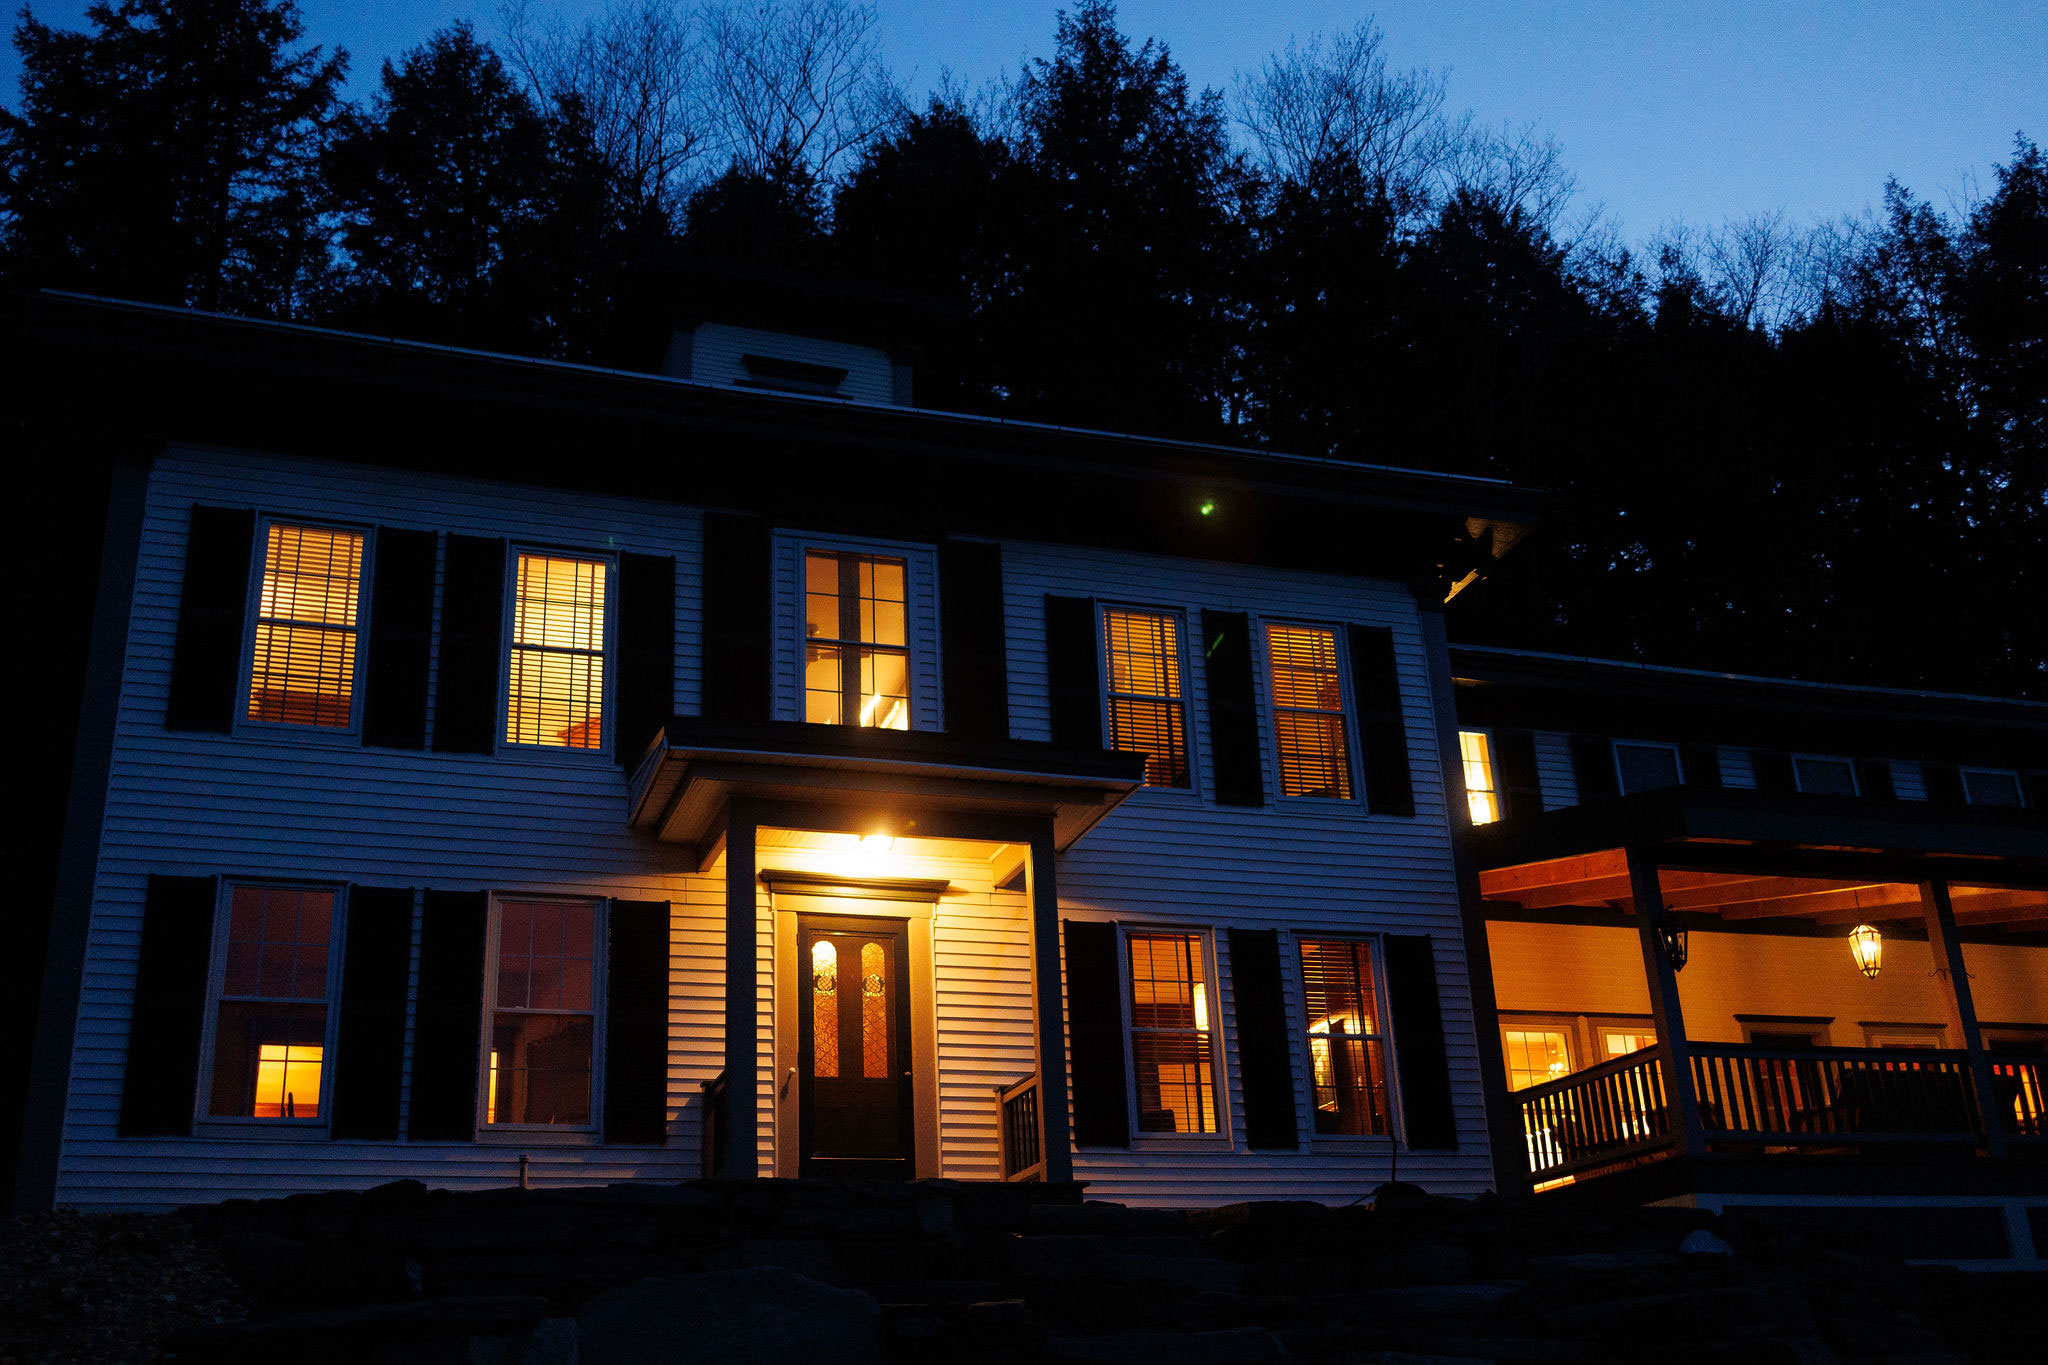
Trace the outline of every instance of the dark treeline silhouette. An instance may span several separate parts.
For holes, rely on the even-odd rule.
[[[310,45],[290,0],[125,0],[92,8],[86,34],[19,20],[23,96],[0,123],[0,268],[10,286],[67,288],[578,360],[634,364],[639,282],[677,256],[846,278],[951,304],[917,379],[922,404],[1512,479],[1555,489],[1556,512],[1517,564],[1452,617],[1465,638],[1738,671],[2048,697],[2048,554],[2048,162],[2023,136],[1977,203],[1945,215],[1893,182],[1878,216],[1797,230],[1768,214],[1705,231],[1671,223],[1641,252],[1573,209],[1573,185],[1552,142],[1450,112],[1440,77],[1391,69],[1370,25],[1274,53],[1226,93],[1193,90],[1165,47],[1124,35],[1112,5],[1088,0],[1060,17],[1051,55],[974,95],[949,84],[918,108],[894,92],[876,57],[873,12],[844,0],[701,6],[627,0],[577,29],[509,8],[502,52],[458,24],[384,69],[364,106],[342,100],[347,58]]]

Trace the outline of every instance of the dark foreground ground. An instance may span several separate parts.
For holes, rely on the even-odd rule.
[[[0,1223],[0,1365],[123,1360],[461,1362],[465,1365],[635,1365],[659,1362],[1077,1361],[1212,1365],[1244,1361],[1788,1362],[2028,1361],[2042,1358],[2048,1275],[1972,1275],[1920,1267],[1751,1222],[1679,1210],[1583,1211],[1432,1198],[1402,1188],[1350,1209],[1259,1203],[1205,1211],[1149,1211],[1108,1204],[1034,1202],[1033,1187],[762,1182],[451,1195],[406,1182],[367,1192],[232,1203],[163,1217],[31,1215]]]

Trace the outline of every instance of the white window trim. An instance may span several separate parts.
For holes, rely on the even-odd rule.
[[[222,877],[218,880],[197,1082],[194,1098],[194,1135],[277,1137],[287,1135],[309,1138],[321,1138],[330,1130],[336,1068],[348,891],[347,884],[287,878]],[[333,892],[325,1003],[327,1016],[322,1058],[322,1091],[317,1118],[217,1116],[210,1113],[218,1021],[224,987],[233,891],[238,887],[324,891]]]
[[[499,756],[541,757],[549,761],[612,764],[618,655],[616,635],[619,585],[619,563],[617,554],[534,542],[511,541],[507,543],[501,621],[494,751]],[[521,554],[602,563],[606,566],[603,636],[604,679],[601,700],[601,727],[598,746],[588,749],[567,746],[515,742],[507,739],[511,706],[510,683],[512,653],[517,646],[514,639],[519,558]],[[438,651],[439,628],[435,632]]]
[[[1959,780],[1963,788],[1965,804],[1991,810],[2004,809],[2011,810],[2028,808],[2025,784],[2020,771],[2013,769],[1974,765],[1959,766]],[[1971,800],[1967,778],[1972,774],[1982,776],[1994,776],[2011,778],[2019,800],[2017,805],[2009,806],[1979,803]]]
[[[1222,990],[1217,970],[1214,927],[1208,926],[1118,922],[1116,937],[1128,1131],[1134,1149],[1145,1146],[1197,1146],[1228,1150],[1234,1146],[1235,1136],[1226,1057],[1228,1049],[1223,1021]],[[1137,1068],[1133,1043],[1132,986],[1128,937],[1133,934],[1193,935],[1199,939],[1210,997],[1211,1066],[1217,1125],[1215,1133],[1147,1132],[1139,1128]]]
[[[907,678],[910,691],[910,730],[936,732],[944,730],[942,630],[936,547],[930,543],[897,541],[809,532],[776,532],[772,619],[786,624],[785,639],[777,654],[773,707],[778,719],[803,722],[805,661],[804,610],[805,557],[812,551],[836,554],[855,553],[905,561]],[[920,682],[919,667],[929,667],[934,683],[928,686]]]
[[[1678,780],[1672,786],[1683,787],[1686,781],[1684,761],[1679,745],[1673,742],[1616,737],[1610,740],[1610,752],[1615,771],[1617,790],[1623,796],[1636,794],[1628,791],[1620,759],[1620,747],[1660,749],[1668,751],[1672,756]],[[1648,790],[1665,790],[1665,788],[1653,788]]]
[[[1198,740],[1193,674],[1189,652],[1189,609],[1120,600],[1096,599],[1095,630],[1099,677],[1101,681],[1099,722],[1105,743],[1112,737],[1110,714],[1111,677],[1106,617],[1111,610],[1170,617],[1176,622],[1180,694],[1189,779],[1186,787],[1141,785],[1131,796],[1150,794],[1147,799],[1201,802],[1204,796],[1202,750]]]
[[[1847,756],[1836,754],[1808,753],[1794,752],[1790,757],[1793,770],[1795,790],[1805,794],[1804,782],[1799,770],[1800,761],[1835,763],[1846,765],[1850,773],[1852,795],[1861,797],[1861,780],[1854,760]]]
[[[1282,951],[1290,955],[1295,998],[1288,1009],[1296,1043],[1290,1053],[1301,1068],[1302,1097],[1296,1121],[1312,1147],[1339,1150],[1356,1150],[1394,1143],[1406,1149],[1405,1116],[1401,1100],[1397,1049],[1389,1014],[1383,933],[1333,929],[1294,929],[1283,936]],[[1314,1127],[1315,1104],[1313,1059],[1309,1052],[1305,978],[1299,949],[1303,939],[1318,941],[1357,941],[1371,944],[1376,1035],[1382,1047],[1387,1083],[1388,1132],[1384,1134],[1319,1134]]]
[[[608,989],[610,897],[505,891],[490,893],[485,948],[482,1010],[479,1022],[474,1127],[479,1143],[505,1136],[530,1142],[535,1134],[596,1139],[602,1135]],[[492,1020],[495,1013],[502,901],[593,905],[592,1044],[590,1122],[581,1125],[486,1122],[489,1102],[489,1082]]]
[[[355,745],[359,742],[363,718],[375,550],[375,527],[339,520],[258,512],[252,537],[237,674],[234,731],[237,736],[290,736],[295,740]],[[248,716],[254,672],[254,649],[260,610],[263,574],[267,563],[268,533],[273,524],[361,535],[364,547],[359,570],[355,632],[354,668],[351,680],[349,722],[344,728],[285,721],[264,721]]]
[[[1257,632],[1258,645],[1254,671],[1263,694],[1262,720],[1270,736],[1267,778],[1275,805],[1299,811],[1367,811],[1362,740],[1348,649],[1348,633],[1343,623],[1300,618],[1255,616],[1250,619]],[[1350,797],[1322,797],[1285,794],[1282,778],[1281,748],[1277,723],[1278,709],[1271,673],[1270,627],[1324,629],[1333,636],[1339,676],[1339,695],[1352,788]]]

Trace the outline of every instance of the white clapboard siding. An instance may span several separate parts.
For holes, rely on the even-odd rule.
[[[1546,812],[1578,804],[1577,774],[1572,761],[1568,734],[1554,732],[1537,732],[1533,737],[1543,808]]]
[[[1201,929],[1213,936],[1221,981],[1222,1062],[1236,1116],[1239,1112],[1234,1007],[1225,930],[1232,926],[1327,934],[1427,933],[1435,948],[1459,1141],[1456,1152],[1402,1153],[1402,1172],[1436,1189],[1474,1194],[1492,1184],[1478,1070],[1478,1053],[1424,648],[1413,598],[1399,585],[1345,577],[1006,541],[1003,557],[1012,731],[1020,738],[1049,738],[1049,698],[1044,649],[1044,597],[1054,593],[1181,612],[1189,642],[1186,686],[1197,789],[1194,793],[1146,789],[1134,794],[1064,857],[1058,874],[1063,916]],[[1205,676],[1198,639],[1203,608],[1248,612],[1253,618],[1388,627],[1393,631],[1417,814],[1408,818],[1366,815],[1362,804],[1280,798],[1263,703],[1260,739],[1268,800],[1264,809],[1218,806],[1210,795]],[[1075,1170],[1093,1197],[1152,1203],[1209,1203],[1248,1198],[1350,1199],[1385,1176],[1387,1143],[1309,1143],[1303,1099],[1304,1142],[1299,1152],[1250,1151],[1237,1127],[1223,1140],[1140,1135],[1130,1152],[1080,1151]],[[1264,697],[1264,661],[1254,649],[1255,678]],[[1305,1093],[1297,1055],[1296,1092]]]
[[[823,339],[705,322],[696,328],[692,337],[690,379],[724,386],[741,383],[751,377],[742,357],[748,354],[847,370],[837,394],[841,397],[867,403],[889,404],[895,401],[894,368],[889,355],[878,348]]]
[[[702,1083],[723,1071],[724,880],[695,872],[688,853],[625,828],[625,775],[604,754],[473,756],[369,749],[271,732],[223,736],[169,733],[162,723],[191,506],[248,506],[281,516],[496,536],[570,549],[669,555],[676,559],[677,710],[695,712],[700,694],[701,512],[672,504],[191,448],[166,454],[150,478],[58,1179],[61,1203],[90,1208],[154,1207],[240,1195],[363,1186],[409,1175],[446,1188],[482,1188],[514,1181],[523,1154],[536,1184],[692,1176],[698,1170]],[[1048,727],[1042,601],[1048,591],[1184,610],[1196,792],[1140,791],[1061,860],[1063,915],[1199,928],[1216,940],[1219,1036],[1232,1133],[1208,1145],[1142,1140],[1131,1152],[1081,1154],[1076,1164],[1094,1196],[1185,1205],[1269,1196],[1348,1201],[1387,1175],[1388,1143],[1310,1143],[1302,1044],[1294,1056],[1304,1144],[1298,1153],[1247,1152],[1238,1131],[1235,1008],[1224,929],[1234,925],[1323,934],[1428,933],[1435,946],[1459,1132],[1456,1152],[1401,1155],[1401,1173],[1445,1192],[1475,1192],[1490,1183],[1474,1030],[1423,645],[1412,599],[1391,583],[1010,542],[1004,546],[1013,731],[1042,739]],[[332,1142],[293,1135],[124,1140],[115,1133],[147,875],[157,872],[670,901],[669,1142],[664,1148],[606,1147],[590,1135],[518,1133],[469,1143]],[[1211,800],[1198,612],[1205,606],[1304,621],[1382,625],[1394,631],[1417,808],[1414,818],[1367,816],[1361,804],[1271,800],[1262,811],[1220,807]],[[1034,1070],[1029,916],[1022,895],[992,889],[987,864],[967,862],[941,872],[955,885],[934,924],[942,1173],[974,1179],[996,1172],[995,1089]],[[762,1170],[773,1170],[773,918],[764,892],[757,926]],[[1301,1001],[1290,962],[1285,996],[1299,1028]]]

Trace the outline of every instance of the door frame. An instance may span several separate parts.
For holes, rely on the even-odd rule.
[[[797,959],[798,915],[904,922],[907,954],[906,986],[909,1012],[912,1179],[940,1176],[939,1089],[933,967],[933,923],[937,910],[938,884],[928,893],[899,885],[866,887],[857,882],[830,888],[810,884],[786,891],[770,882],[774,940],[772,993],[774,1070],[769,1074],[776,1177],[797,1177],[802,1163],[799,1070],[800,1009],[807,997],[808,976]]]

